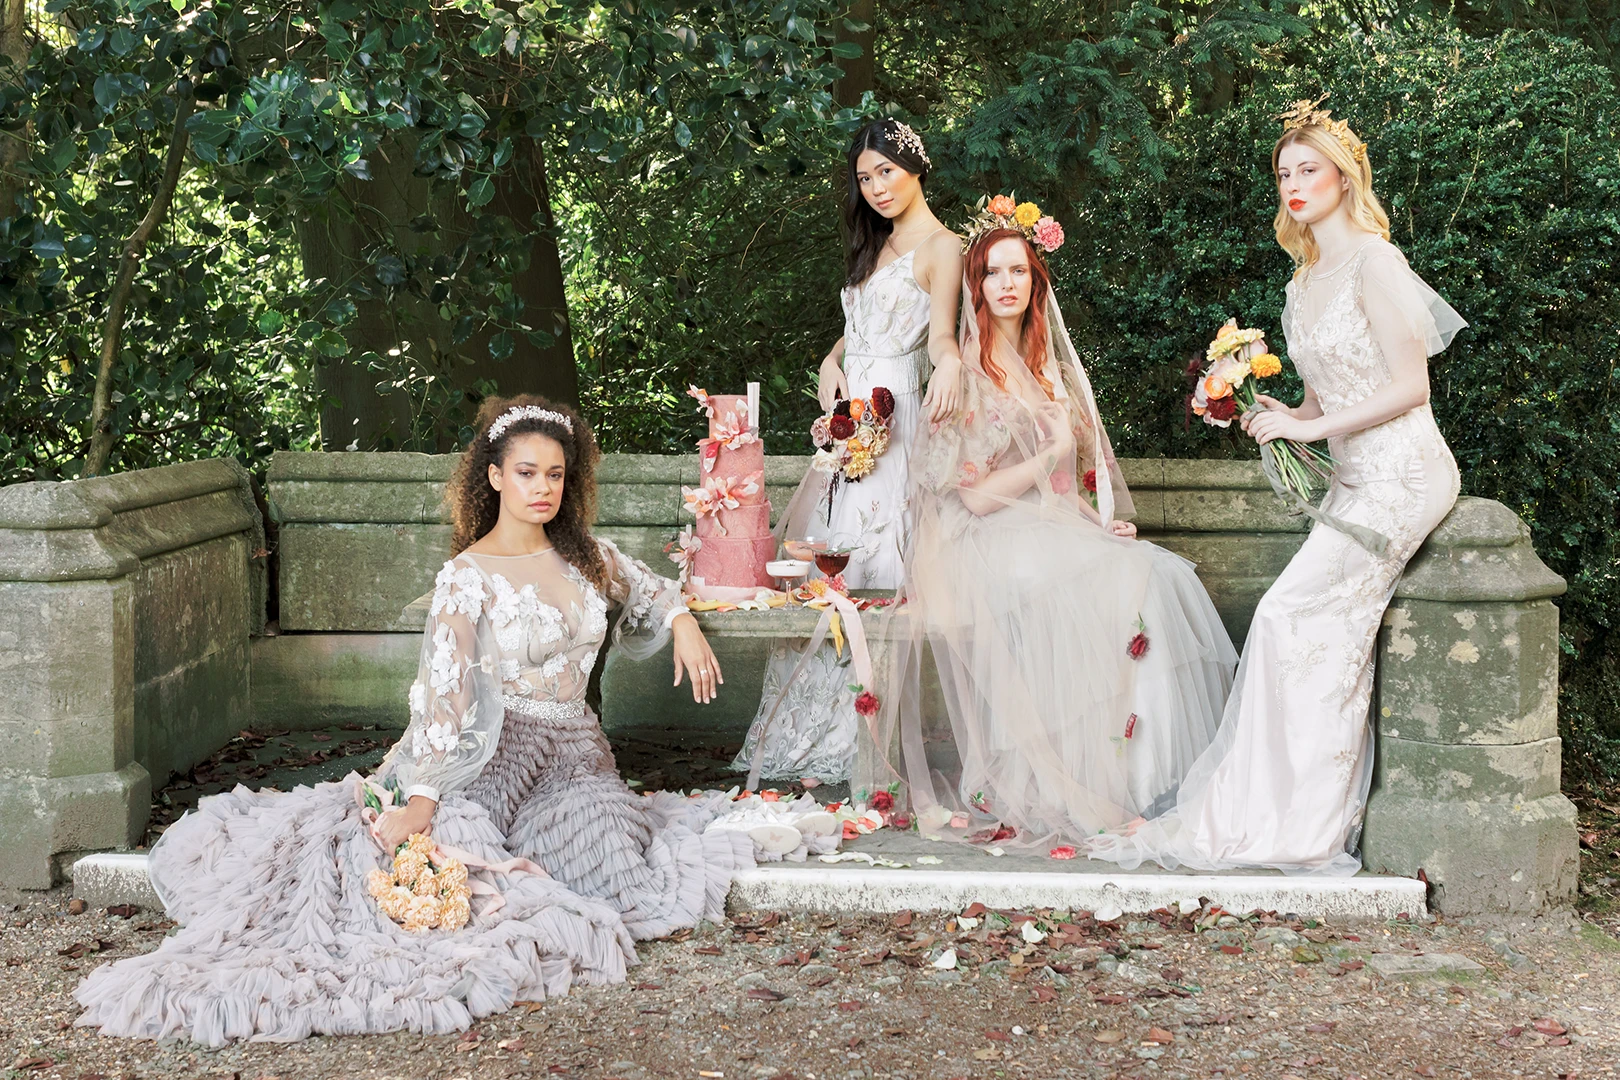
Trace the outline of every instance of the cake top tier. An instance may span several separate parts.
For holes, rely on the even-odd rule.
[[[719,443],[733,449],[757,439],[757,416],[754,412],[757,407],[757,391],[749,395],[725,394],[709,394],[694,387],[689,389],[688,394],[697,400],[709,419],[708,440]]]

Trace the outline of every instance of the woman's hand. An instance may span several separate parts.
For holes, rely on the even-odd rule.
[[[958,409],[961,399],[961,360],[950,356],[934,367],[923,402],[923,408],[931,423],[941,423]]]
[[[421,795],[411,797],[405,806],[388,811],[380,816],[376,831],[388,852],[392,852],[400,845],[406,843],[411,835],[417,833],[430,834],[432,818],[436,808],[436,802]]]
[[[1263,394],[1256,394],[1256,403],[1265,410],[1291,417],[1296,417],[1296,410],[1274,398]],[[1240,417],[1240,425],[1243,431],[1251,433],[1250,426],[1254,418],[1260,414],[1257,413]]]
[[[680,686],[684,675],[690,672],[692,692],[695,702],[707,704],[717,695],[717,686],[724,683],[719,664],[694,617],[686,613],[676,618],[672,628],[674,660],[674,686]]]
[[[1269,408],[1252,416],[1243,426],[1262,446],[1278,439],[1290,440],[1304,443],[1318,440],[1314,421],[1297,419],[1290,410],[1273,411]]]
[[[827,356],[821,363],[817,391],[818,402],[823,412],[829,411],[840,397],[847,399],[849,395],[848,383],[839,361],[838,355],[834,353]]]
[[[1107,531],[1116,536],[1124,538],[1135,538],[1137,534],[1137,528],[1133,523],[1120,520],[1113,520],[1108,523]]]
[[[1039,410],[1037,417],[1042,438],[1038,451],[1044,470],[1049,473],[1067,461],[1072,461],[1075,453],[1076,436],[1070,425],[1071,421],[1067,409],[1056,403],[1048,403]]]

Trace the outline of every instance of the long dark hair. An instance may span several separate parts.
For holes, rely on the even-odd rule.
[[[870,206],[861,191],[857,173],[857,159],[867,150],[876,151],[925,183],[928,175],[928,164],[918,152],[900,143],[900,123],[892,119],[880,119],[868,123],[856,135],[847,154],[847,191],[842,215],[847,239],[846,258],[846,285],[855,286],[866,280],[875,268],[882,248],[893,230],[893,223]]]
[[[556,515],[544,529],[560,555],[596,586],[605,590],[608,580],[606,564],[590,529],[596,510],[597,489],[594,472],[600,454],[591,429],[575,410],[534,395],[522,395],[509,398],[488,397],[478,410],[473,440],[463,453],[447,487],[446,498],[453,519],[452,555],[458,554],[492,529],[499,515],[500,495],[489,483],[488,466],[502,466],[514,437],[538,433],[559,442],[564,454],[565,478],[563,495]],[[509,424],[492,444],[487,433],[495,420],[514,407],[535,406],[567,418],[568,425],[551,418],[524,417]]]

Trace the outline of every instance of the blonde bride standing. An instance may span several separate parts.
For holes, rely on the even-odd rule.
[[[1366,146],[1344,122],[1303,101],[1289,115],[1271,158],[1280,204],[1275,221],[1277,240],[1296,262],[1282,319],[1291,357],[1305,384],[1304,400],[1295,408],[1268,397],[1243,426],[1262,444],[1278,439],[1328,441],[1338,467],[1321,509],[1341,521],[1370,528],[1389,540],[1379,555],[1329,524],[1321,522],[1258,605],[1218,735],[1183,782],[1175,808],[1126,834],[1094,837],[1089,853],[1131,867],[1147,860],[1199,868],[1273,867],[1292,872],[1354,874],[1372,763],[1371,699],[1374,645],[1381,619],[1407,561],[1452,508],[1459,491],[1459,471],[1430,410],[1427,362],[1466,324],[1410,267],[1390,238],[1389,221],[1373,191]]]

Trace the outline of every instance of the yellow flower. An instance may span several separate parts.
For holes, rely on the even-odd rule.
[[[847,478],[853,480],[861,478],[869,474],[875,466],[875,458],[869,451],[861,450],[852,453],[849,461],[845,467],[845,474]]]
[[[1279,374],[1281,370],[1280,358],[1268,352],[1255,357],[1250,362],[1251,373],[1257,378],[1265,378]]]
[[[1018,204],[1014,212],[1014,218],[1019,225],[1026,228],[1033,227],[1042,215],[1038,206],[1031,202],[1025,202]]]

